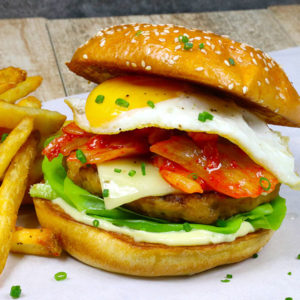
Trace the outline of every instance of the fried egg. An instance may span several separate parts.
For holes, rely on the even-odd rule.
[[[87,132],[98,134],[117,134],[121,132],[150,127],[157,127],[165,129],[175,129],[193,132],[205,132],[219,135],[229,140],[238,146],[254,160],[257,164],[262,166],[276,176],[280,182],[288,185],[292,188],[300,190],[300,177],[294,172],[294,159],[288,148],[288,138],[283,136],[278,132],[272,131],[265,122],[249,111],[237,106],[234,102],[206,93],[184,83],[173,80],[154,77],[127,76],[107,80],[95,88],[86,99],[82,98],[69,98],[66,102],[73,111],[76,124]],[[199,118],[203,113],[207,116],[212,116],[207,119]]]

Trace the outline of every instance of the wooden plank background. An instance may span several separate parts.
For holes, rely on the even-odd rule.
[[[171,23],[191,27],[195,27],[205,30],[210,30],[219,34],[226,34],[235,40],[248,43],[265,51],[272,51],[300,45],[300,5],[291,5],[289,6],[275,6],[268,9],[254,10],[201,13],[192,13],[140,16],[132,16],[97,18],[49,20],[38,18],[34,19],[0,20],[0,37],[2,42],[0,46],[0,67],[11,65],[18,66],[26,69],[30,75],[39,74],[44,77],[44,81],[36,94],[44,101],[63,96],[90,91],[94,85],[68,71],[65,62],[69,61],[76,48],[91,37],[102,28],[116,24],[138,22],[161,23]]]
[[[41,75],[44,79],[42,84],[34,94],[43,101],[64,96],[65,92],[63,86],[59,73],[59,71],[52,46],[46,26],[46,20],[41,18],[35,18],[33,19],[18,19],[0,20],[0,69],[9,66],[15,66],[27,70],[29,76],[36,75]]]

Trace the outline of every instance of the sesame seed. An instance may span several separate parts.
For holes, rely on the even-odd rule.
[[[265,82],[268,84],[270,84],[269,79],[267,78],[265,78]]]
[[[266,67],[264,68],[267,73],[269,70],[269,69],[270,68]]]
[[[260,86],[261,86],[261,82],[259,81],[257,81],[257,85]]]
[[[260,54],[257,54],[257,56],[259,59],[263,59],[262,58]]]
[[[221,51],[216,51],[214,52],[218,55],[221,55]]]
[[[231,49],[235,49],[235,47],[231,45],[229,48]]]
[[[177,55],[173,57],[173,60],[176,61],[178,60],[180,56],[178,55]]]
[[[137,67],[136,63],[131,63],[131,66],[135,68],[136,67]]]
[[[228,61],[229,60],[224,60],[224,62],[227,66],[231,66],[230,65]]]
[[[146,54],[147,55],[149,55],[151,51],[150,46],[148,49],[147,47]]]
[[[246,94],[248,90],[248,87],[247,86],[243,86],[243,90],[242,88],[243,92],[243,94]]]
[[[163,38],[159,38],[160,43],[161,42],[165,42],[167,40]]]
[[[240,48],[246,51],[246,46],[243,42],[240,46]]]
[[[279,95],[281,99],[285,99],[285,96],[281,93],[279,93]]]
[[[89,59],[88,58],[87,54],[83,54],[83,58],[85,59]]]
[[[208,41],[205,43],[210,46],[211,46],[211,43]]]
[[[228,85],[228,89],[230,90],[233,89],[234,85],[235,84],[231,83]]]
[[[229,36],[227,35],[220,35],[224,38],[229,38]]]
[[[242,63],[243,62],[241,58],[242,57],[239,57],[237,58],[238,62]]]
[[[255,65],[257,65],[257,62],[255,58],[252,59],[252,60]]]
[[[205,69],[202,67],[198,67],[194,69],[197,71],[203,71]]]
[[[179,43],[179,40],[177,36],[174,40],[176,44],[178,41]]]
[[[199,37],[194,37],[195,40],[201,40],[201,38]]]
[[[186,33],[183,34],[183,35],[189,38],[189,35]]]
[[[150,71],[152,69],[151,66],[146,66],[145,70]]]
[[[279,109],[280,108],[275,109],[274,113],[275,112],[276,114],[279,110]]]
[[[174,60],[170,59],[168,60],[169,64],[173,65],[175,63]]]
[[[146,64],[144,60],[141,61],[141,66],[145,68]]]
[[[104,38],[100,43],[100,47],[103,47],[106,41]]]
[[[170,34],[170,31],[166,29],[163,31],[168,34],[169,32]]]
[[[269,68],[272,68],[274,66],[270,63],[268,63]]]
[[[172,32],[177,33],[179,32],[179,30],[175,30]]]
[[[205,36],[203,37],[206,38],[204,39],[211,40],[211,37]]]
[[[128,36],[130,34],[129,30],[126,34],[125,32],[125,36]]]
[[[156,36],[159,36],[159,32],[156,31],[154,32]]]
[[[207,51],[205,49],[201,49],[200,51],[205,54],[207,54]]]
[[[131,43],[136,43],[136,41],[137,40],[133,39],[132,38]]]
[[[221,39],[220,41],[219,39],[218,41],[221,46],[222,42]]]
[[[169,56],[169,54],[167,52],[164,57],[165,60],[168,60]]]
[[[253,57],[254,57],[253,52],[250,52],[250,56]]]
[[[181,45],[177,45],[175,48],[175,50],[179,50],[181,47]]]

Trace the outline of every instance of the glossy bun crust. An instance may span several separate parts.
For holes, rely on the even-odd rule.
[[[296,91],[279,65],[265,53],[248,45],[236,42],[227,37],[221,36],[208,32],[171,25],[131,24],[114,26],[100,31],[84,45],[77,49],[71,61],[67,65],[71,71],[91,81],[98,83],[115,76],[133,73],[163,76],[186,80],[223,91],[230,96],[240,105],[249,108],[269,123],[281,125],[300,127],[300,99]],[[180,36],[186,36],[191,44],[185,44],[180,41]],[[187,50],[183,47],[193,47]]]
[[[35,208],[41,226],[52,229],[60,239],[63,248],[71,255],[77,259],[89,265],[112,272],[130,275],[151,277],[158,276],[168,276],[189,275],[201,272],[215,267],[221,265],[238,262],[247,259],[257,252],[268,242],[274,232],[270,230],[260,230],[240,238],[230,243],[223,243],[215,245],[199,246],[186,246],[174,247],[157,244],[137,242],[127,236],[101,230],[78,222],[67,215],[56,205],[47,200],[38,199],[34,199]]]

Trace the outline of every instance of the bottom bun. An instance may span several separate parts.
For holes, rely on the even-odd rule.
[[[127,236],[107,231],[77,222],[68,215],[58,206],[47,200],[38,199],[34,199],[35,208],[41,226],[52,229],[59,237],[63,248],[71,255],[77,259],[91,266],[112,272],[120,273],[129,275],[155,277],[156,276],[168,276],[189,275],[201,272],[221,265],[234,263],[247,259],[260,250],[269,240],[273,234],[273,230],[260,230],[239,238],[232,242],[199,246],[168,246],[160,244],[136,242],[131,238]]]

